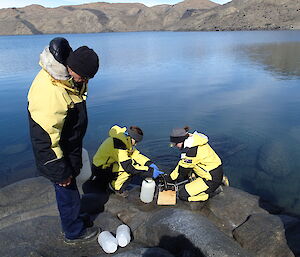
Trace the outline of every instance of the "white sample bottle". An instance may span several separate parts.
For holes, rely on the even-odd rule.
[[[147,178],[143,180],[141,188],[140,197],[141,201],[145,203],[151,203],[154,197],[155,187],[155,181],[151,178]]]
[[[108,231],[104,231],[100,233],[98,237],[98,242],[102,248],[106,253],[113,253],[117,250],[118,246],[118,242],[116,238]]]
[[[118,227],[116,233],[116,238],[120,247],[124,247],[128,245],[130,243],[131,239],[130,233],[130,229],[127,225],[123,224],[119,226]]]
[[[80,173],[77,177],[77,181],[85,182],[86,181],[89,179],[92,173],[91,170],[90,160],[89,158],[88,151],[86,149],[82,148],[82,162],[83,166],[82,167]]]

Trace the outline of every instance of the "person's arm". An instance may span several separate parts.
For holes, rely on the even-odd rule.
[[[141,161],[142,154],[133,153],[132,156],[129,157],[128,155],[128,151],[126,150],[118,149],[117,152],[117,157],[118,161],[123,169],[124,169],[124,171],[132,175],[137,175],[141,173],[146,176],[148,176],[152,177],[153,173],[153,168],[138,163],[140,162],[137,161]]]

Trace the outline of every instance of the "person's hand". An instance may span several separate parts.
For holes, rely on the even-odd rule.
[[[59,184],[59,186],[65,187],[70,185],[72,180],[72,176],[69,177],[65,180],[57,184]]]
[[[159,170],[159,168],[153,163],[148,167],[153,167],[151,168]]]
[[[154,168],[152,177],[155,179],[160,175],[164,174],[165,173],[157,169],[155,169]]]

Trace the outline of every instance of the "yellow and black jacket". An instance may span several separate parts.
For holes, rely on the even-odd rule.
[[[208,143],[208,137],[203,134],[197,132],[193,132],[184,142],[184,147],[182,151],[181,158],[176,167],[171,173],[170,176],[172,180],[183,180],[188,179],[190,182],[185,185],[185,189],[189,196],[187,201],[203,201],[208,199],[209,195],[207,190],[211,187],[213,191],[218,187],[222,180],[223,175],[223,171],[220,167],[222,163],[221,160],[215,152]]]
[[[38,170],[41,174],[54,182],[62,182],[71,175],[74,177],[78,175],[82,166],[82,141],[86,131],[87,125],[86,98],[85,94],[87,89],[85,85],[79,90],[74,86],[69,77],[66,67],[55,60],[47,47],[40,56],[40,64],[42,68],[34,80],[28,94],[28,107],[30,134],[34,153]]]
[[[130,137],[125,135],[126,127],[122,128],[116,125],[111,128],[109,132],[109,136],[100,146],[98,150],[93,158],[93,172],[96,177],[97,173],[108,168],[111,168],[113,174],[115,174],[114,179],[111,183],[114,189],[119,190],[128,178],[133,175],[142,174],[146,176],[152,177],[153,172],[153,168],[149,167],[152,163],[148,158],[140,153],[137,149],[132,146],[131,139]]]

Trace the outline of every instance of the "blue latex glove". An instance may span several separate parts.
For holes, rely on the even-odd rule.
[[[153,167],[151,168],[159,170],[159,168],[153,163],[148,167]]]
[[[160,175],[164,174],[165,173],[157,169],[155,169],[154,168],[152,177],[155,179]]]

